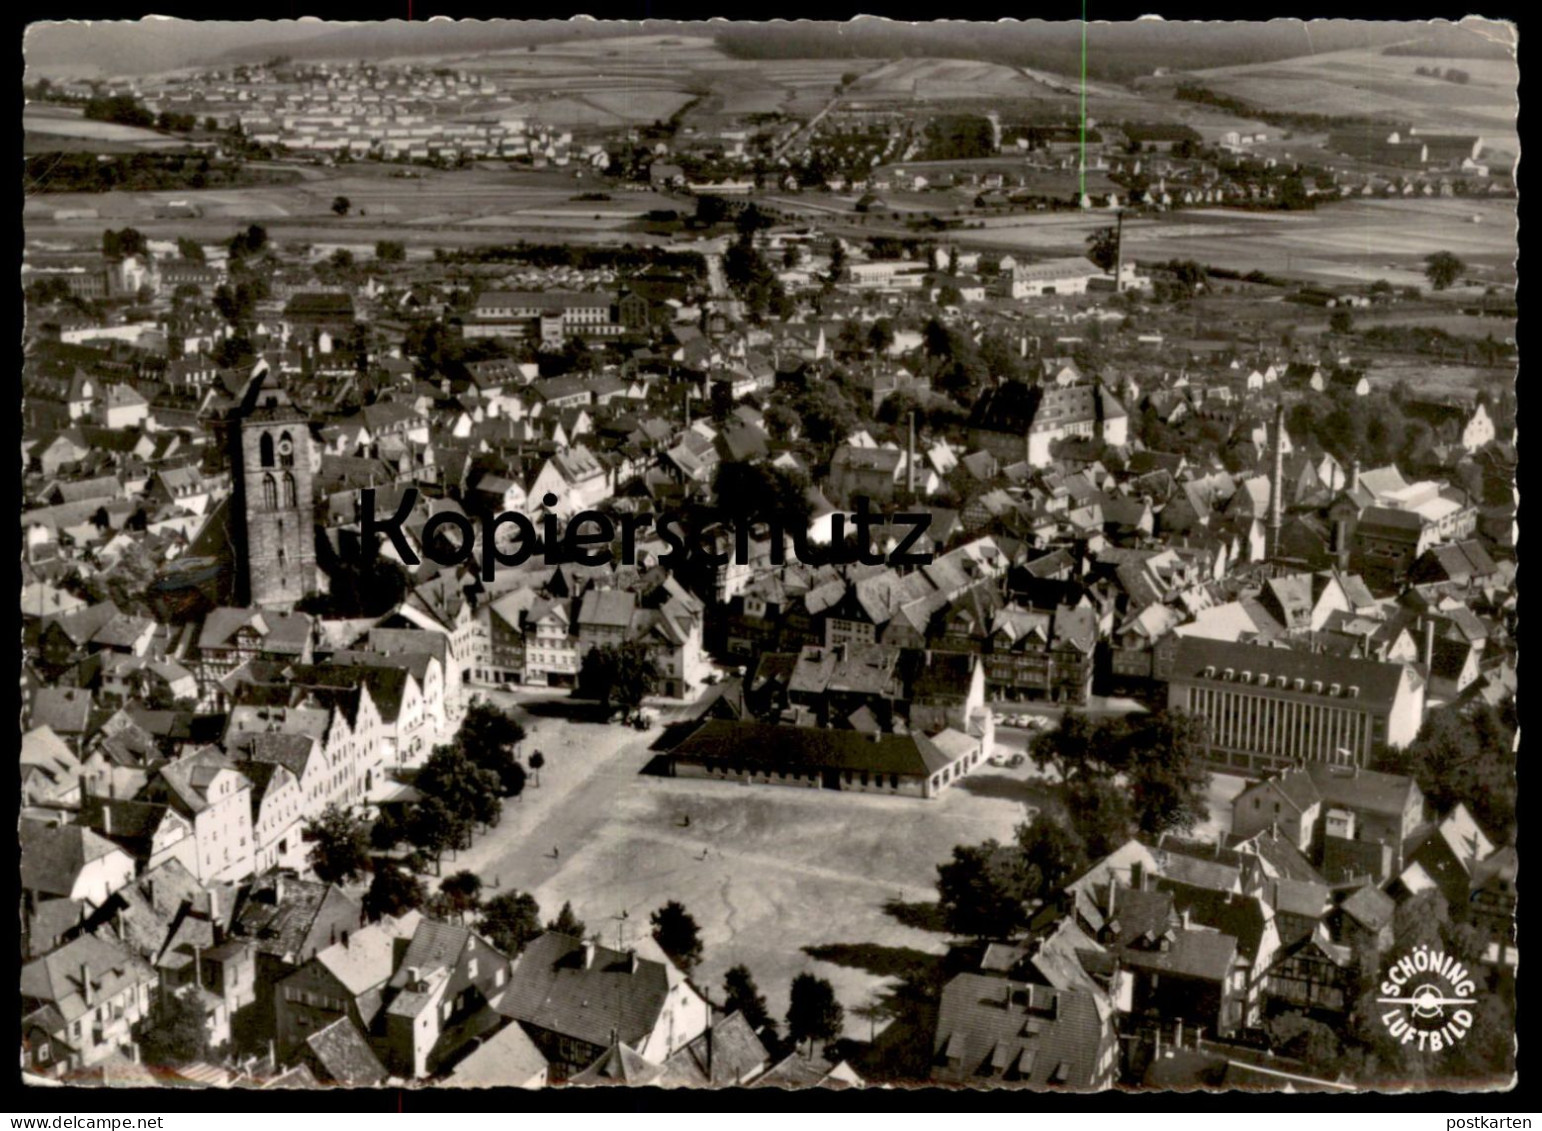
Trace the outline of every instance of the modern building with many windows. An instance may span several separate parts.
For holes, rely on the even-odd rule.
[[[616,299],[609,294],[558,291],[536,292],[488,291],[479,297],[464,330],[466,338],[537,338],[549,344],[559,344],[569,338],[618,337],[626,330],[616,306]]]
[[[1425,680],[1411,665],[1188,637],[1179,642],[1169,684],[1168,707],[1190,711],[1207,719],[1212,764],[1230,771],[1257,776],[1303,760],[1368,767],[1375,752],[1405,745],[1415,738],[1424,716]]]

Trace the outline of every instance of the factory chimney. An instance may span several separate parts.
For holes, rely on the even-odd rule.
[[[1270,514],[1269,520],[1270,538],[1269,554],[1271,558],[1277,557],[1279,550],[1279,540],[1283,519],[1284,471],[1284,453],[1283,449],[1285,410],[1282,401],[1276,408],[1274,435],[1274,462],[1271,483]]]
[[[913,410],[909,413],[908,424],[907,485],[909,500],[914,500],[916,486],[915,479],[915,414]]]
[[[1424,627],[1423,656],[1423,661],[1426,668],[1426,679],[1433,673],[1433,656],[1436,626],[1433,617],[1426,619]]]
[[[1122,280],[1123,252],[1122,235],[1123,209],[1119,209],[1116,216],[1116,250],[1115,279],[1115,293],[1122,292]]]

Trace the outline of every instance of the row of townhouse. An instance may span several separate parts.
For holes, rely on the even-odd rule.
[[[592,588],[576,599],[547,596],[524,586],[482,605],[477,611],[481,648],[470,678],[483,686],[520,685],[575,687],[584,656],[593,648],[637,641],[646,649],[659,674],[658,693],[669,698],[691,698],[702,686],[711,669],[703,644],[705,618],[703,604],[671,578],[656,591],[641,594],[627,589]]]

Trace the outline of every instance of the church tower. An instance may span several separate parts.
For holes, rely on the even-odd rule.
[[[319,588],[315,548],[315,517],[312,493],[311,439],[307,421],[283,390],[261,379],[238,424],[238,499],[244,528],[242,590],[248,606],[287,609]]]

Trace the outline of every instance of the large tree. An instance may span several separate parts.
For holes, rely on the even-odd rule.
[[[438,874],[443,854],[461,844],[469,828],[461,816],[452,810],[437,796],[428,796],[411,809],[407,824],[407,841],[431,860]]]
[[[196,988],[188,986],[161,993],[150,1022],[143,1027],[140,1039],[140,1047],[146,1062],[154,1066],[177,1066],[205,1060],[211,1050],[207,1022]]]
[[[1121,739],[1126,729],[1122,719],[1097,720],[1083,713],[1067,712],[1058,727],[1040,736],[1031,747],[1031,756],[1041,769],[1053,769],[1062,781],[1070,781],[1078,777],[1109,772],[1106,762],[1109,753]]]
[[[719,464],[714,480],[714,496],[717,508],[727,518],[737,522],[772,523],[784,531],[805,531],[812,516],[812,505],[807,496],[810,481],[806,475],[794,470],[761,463],[724,461]]]
[[[104,229],[103,238],[103,252],[106,257],[119,260],[132,256],[141,256],[146,254],[148,246],[146,238],[142,232],[131,227],[126,227],[121,230]]]
[[[1113,271],[1117,263],[1119,248],[1117,230],[1111,226],[1095,230],[1086,237],[1086,254],[1088,259],[1103,272],[1108,273]]]
[[[872,324],[867,333],[867,345],[870,351],[877,357],[886,354],[895,341],[895,335],[892,325],[887,318],[879,318]]]
[[[699,927],[696,921],[680,902],[671,900],[653,913],[650,918],[653,938],[664,951],[687,976],[701,960],[702,946]]]
[[[1434,290],[1445,290],[1459,281],[1467,269],[1467,265],[1459,258],[1449,251],[1439,251],[1425,257],[1425,274]]]
[[[1128,791],[1109,779],[1093,776],[1083,776],[1066,783],[1061,794],[1067,812],[1078,835],[1084,843],[1087,856],[1092,860],[1102,859],[1128,841],[1135,831],[1135,815]]]
[[[1160,711],[1136,727],[1125,748],[1130,752],[1126,762],[1136,820],[1141,832],[1154,836],[1167,832],[1188,832],[1208,817],[1206,795],[1210,777],[1203,763],[1206,750],[1206,724],[1202,717],[1182,711]]]
[[[453,913],[462,921],[467,914],[476,911],[479,906],[483,883],[480,877],[473,872],[463,869],[443,879],[440,885],[440,891],[446,898]]]
[[[507,956],[514,957],[531,941],[543,933],[538,904],[532,896],[526,893],[511,891],[493,897],[483,903],[480,921],[480,929],[490,943]]]
[[[1437,813],[1444,814],[1462,803],[1493,838],[1506,843],[1514,838],[1516,818],[1516,757],[1514,731],[1500,711],[1484,703],[1465,711],[1455,706],[1446,706],[1429,712],[1415,740],[1402,750],[1389,751],[1379,762],[1380,769],[1412,775]]]
[[[1041,814],[1029,822],[1019,825],[1016,831],[1017,846],[1023,857],[1025,894],[1031,899],[1046,900],[1061,890],[1065,884],[1083,871],[1086,864],[1084,844],[1076,831]]]
[[[808,973],[801,973],[794,978],[790,986],[789,1005],[786,1017],[789,1038],[797,1045],[807,1040],[810,1044],[811,1053],[813,1041],[830,1041],[839,1036],[844,1024],[844,1012],[829,981]]]
[[[805,437],[815,444],[829,448],[844,442],[846,438],[858,425],[859,418],[850,400],[831,381],[813,381],[796,398],[793,405]]]
[[[348,810],[334,803],[326,806],[322,813],[304,825],[304,837],[312,842],[308,860],[318,879],[326,883],[350,883],[369,872],[371,847],[367,823]]]
[[[1007,939],[1020,932],[1027,923],[1025,871],[1020,851],[991,840],[980,845],[959,845],[954,848],[952,861],[937,866],[939,901],[948,930],[958,935],[978,939]]]
[[[636,711],[647,696],[653,693],[660,679],[659,669],[644,645],[636,640],[596,646],[584,656],[579,673],[579,691],[582,696],[597,700],[606,706],[614,705],[630,713]]]
[[[506,713],[489,704],[477,703],[468,708],[457,734],[457,742],[469,760],[478,767],[497,773],[503,783],[506,795],[514,795],[509,788],[514,782],[517,769],[521,788],[523,773],[518,761],[518,750],[527,735],[522,724]]]
[[[759,1032],[771,1025],[774,1036],[774,1024],[769,1014],[766,1001],[747,966],[740,964],[729,969],[723,978],[724,1011],[730,1014],[736,1011],[742,1013],[752,1029]]]
[[[406,828],[394,808],[385,808],[371,826],[369,835],[372,848],[380,852],[388,852],[395,848],[406,837]]]
[[[565,902],[555,919],[547,923],[547,930],[575,938],[583,939],[587,936],[586,924],[578,919],[570,902]]]
[[[474,764],[459,743],[437,746],[413,783],[420,792],[438,799],[468,828],[476,823],[489,828],[499,823],[502,811],[503,779],[495,772]],[[453,847],[468,847],[462,839]]]
[[[377,920],[386,915],[397,917],[424,906],[428,899],[428,892],[420,879],[395,863],[378,865],[364,900],[365,911],[370,919]]]

